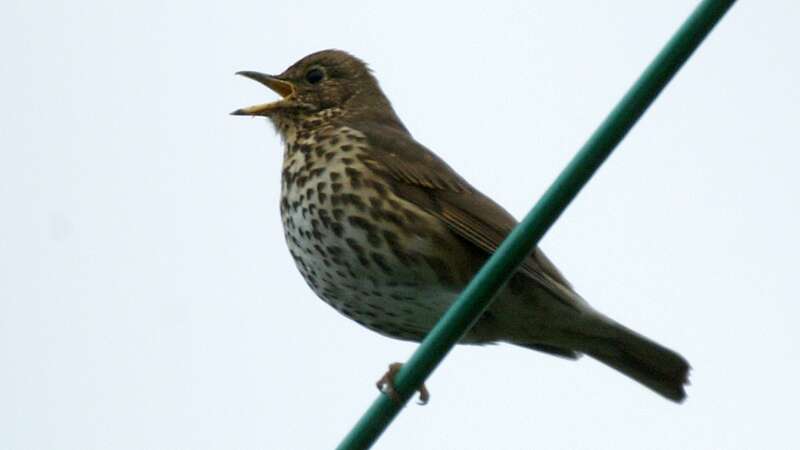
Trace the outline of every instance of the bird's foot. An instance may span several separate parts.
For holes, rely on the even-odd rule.
[[[384,393],[397,403],[401,403],[401,399],[394,386],[394,377],[403,365],[398,362],[396,362],[389,365],[389,370],[377,381],[376,385],[379,390]],[[417,403],[420,405],[424,405],[430,400],[430,393],[424,384],[418,389],[419,395],[419,399]]]

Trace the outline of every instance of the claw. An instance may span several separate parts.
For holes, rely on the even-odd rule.
[[[393,379],[396,374],[402,365],[401,363],[391,363],[388,370],[376,383],[376,386],[380,391],[384,393],[397,403],[401,403],[401,399],[395,389]]]
[[[418,399],[417,404],[422,405],[423,405],[427,404],[430,398],[430,394],[425,384],[421,385],[418,391],[419,395]]]
[[[389,365],[389,369],[376,383],[377,388],[399,404],[402,402],[402,401],[394,386],[394,377],[403,365],[400,363],[396,362]],[[419,395],[419,399],[416,404],[423,405],[427,404],[430,398],[430,393],[424,384],[418,389]]]

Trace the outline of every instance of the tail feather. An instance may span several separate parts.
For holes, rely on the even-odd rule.
[[[516,344],[523,347],[538,351],[562,358],[574,360],[580,358],[580,353],[574,351],[551,345],[534,343],[530,343],[528,344]]]
[[[668,399],[678,402],[684,401],[686,395],[684,387],[688,383],[689,363],[677,353],[599,314],[592,313],[566,329],[562,329],[556,336],[544,340],[523,334],[507,341],[517,345],[571,359],[577,358],[582,352],[629,377]]]
[[[687,361],[677,353],[632,331],[619,324],[609,321],[604,324],[610,329],[611,333],[603,333],[604,337],[591,339],[590,343],[584,351],[588,355],[626,375],[663,396],[673,401],[680,402],[684,400],[686,396],[684,387],[688,382],[688,374],[690,367]]]

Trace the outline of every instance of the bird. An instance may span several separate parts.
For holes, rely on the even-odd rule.
[[[432,151],[416,141],[396,113],[372,71],[362,60],[342,50],[329,49],[307,55],[276,76],[248,70],[236,74],[257,81],[278,94],[281,99],[234,110],[233,115],[267,117],[283,141],[280,211],[286,243],[299,272],[316,295],[340,313],[367,328],[388,337],[408,341],[421,341],[455,300],[465,286],[517,224],[517,220],[500,205],[474,187]],[[476,345],[507,343],[571,360],[586,354],[674,402],[683,402],[690,366],[681,355],[627,328],[591,307],[539,248],[534,249],[459,343]],[[378,384],[391,392],[391,380],[400,365],[394,364]],[[427,391],[420,391],[422,400],[427,400]]]

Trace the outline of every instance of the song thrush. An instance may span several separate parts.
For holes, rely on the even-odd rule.
[[[233,115],[267,116],[285,142],[280,209],[287,244],[298,269],[311,289],[333,308],[367,328],[393,338],[415,341],[421,340],[517,222],[507,211],[469,184],[437,156],[414,139],[398,117],[366,64],[352,55],[335,49],[308,55],[277,76],[248,71],[238,73],[261,83],[279,94],[283,99],[236,110]],[[505,342],[571,359],[586,353],[669,399],[682,401],[689,365],[680,355],[622,326],[591,308],[543,253],[536,248],[461,342],[468,344]]]

